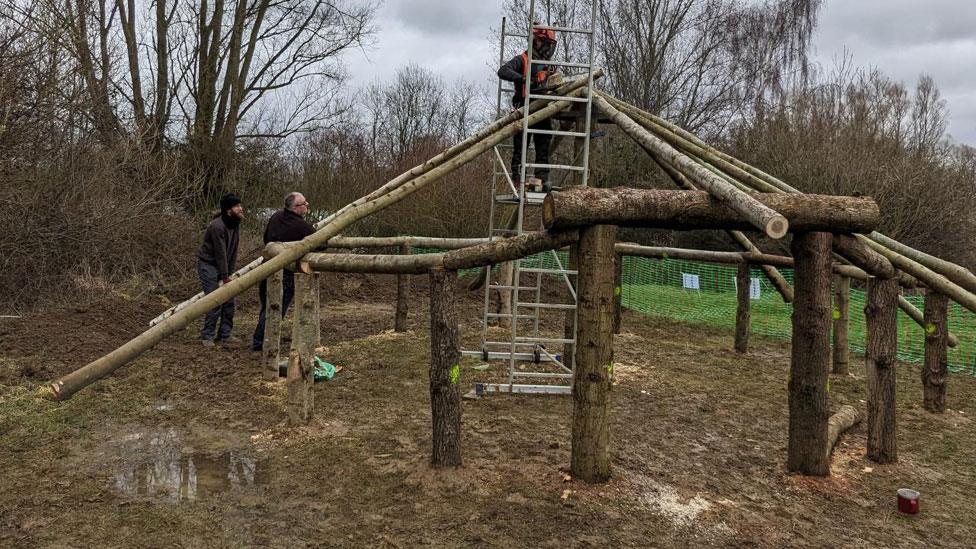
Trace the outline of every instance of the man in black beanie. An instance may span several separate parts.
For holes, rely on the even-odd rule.
[[[236,270],[239,242],[239,227],[245,213],[240,199],[232,194],[227,194],[220,199],[220,212],[209,224],[198,253],[198,274],[205,294],[212,292],[222,283],[230,282],[230,275]],[[209,311],[206,315],[201,336],[203,345],[209,347],[214,346],[214,340],[226,342],[231,338],[235,306],[233,299]],[[219,333],[217,329],[218,318],[220,320]]]

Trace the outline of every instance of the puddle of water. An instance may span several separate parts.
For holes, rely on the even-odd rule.
[[[182,435],[176,428],[157,431],[132,433],[123,437],[119,442],[122,461],[114,467],[110,481],[111,487],[119,494],[125,496],[146,496],[172,503],[193,501],[213,494],[262,483],[257,473],[258,463],[251,448],[230,450],[214,455],[195,454],[185,443]]]

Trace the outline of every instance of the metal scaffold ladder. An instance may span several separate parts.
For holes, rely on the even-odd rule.
[[[508,383],[478,385],[477,392],[570,394],[573,371],[563,354],[573,352],[575,345],[576,311],[575,270],[566,267],[556,250],[548,252],[552,260],[541,260],[538,256],[511,262],[511,279],[504,268],[487,269],[482,327],[481,350],[463,350],[462,355],[479,357],[486,361],[503,360],[508,364]],[[563,176],[572,175],[574,183],[588,185],[594,62],[596,0],[592,1],[588,26],[581,28],[537,23],[534,0],[529,0],[527,33],[509,33],[506,28],[506,20],[502,19],[499,64],[506,62],[506,42],[508,38],[525,39],[528,68],[536,62],[563,70],[567,76],[588,77],[585,97],[567,97],[534,92],[527,77],[523,94],[526,106],[532,101],[572,101],[578,117],[573,131],[528,127],[529,108],[523,109],[519,182],[527,182],[527,170],[547,170]],[[493,151],[493,169],[490,199],[490,240],[520,235],[527,230],[538,230],[543,227],[526,227],[526,211],[542,205],[546,192],[534,192],[512,180],[502,152],[512,150],[512,145],[499,144]],[[535,30],[549,30],[568,35],[584,36],[586,63],[563,60],[536,60],[531,40]],[[545,135],[555,138],[569,138],[574,140],[574,152],[569,163],[528,162],[529,143],[531,135]],[[507,112],[506,99],[516,91],[509,83],[498,79],[496,116],[501,118]],[[565,285],[569,297],[562,303],[548,303],[546,289],[558,289],[558,285]],[[560,314],[559,333],[553,334],[551,324],[547,332],[543,316]],[[509,305],[493,312],[491,295],[494,291]],[[507,321],[509,328],[504,334],[489,328],[499,321]]]

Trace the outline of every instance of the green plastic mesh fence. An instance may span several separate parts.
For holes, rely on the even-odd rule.
[[[658,316],[691,323],[734,329],[736,308],[735,267],[679,260],[625,257],[623,273],[623,306],[653,316]],[[790,339],[792,306],[784,302],[759,269],[755,268],[750,272],[751,333],[783,339]],[[961,339],[958,347],[948,352],[950,371],[976,374],[976,316],[953,303],[949,311],[949,330]],[[899,311],[898,323],[899,337],[898,355],[900,360],[921,363],[924,359],[924,334],[921,328],[904,313]],[[853,352],[863,353],[865,348],[865,321],[864,317],[865,291],[852,287],[850,294],[849,344]],[[924,309],[924,296],[905,296],[920,309]],[[779,269],[784,277],[792,283],[793,269]]]
[[[623,290],[622,299],[623,306],[650,316],[661,317],[678,321],[734,330],[737,304],[736,287],[736,267],[683,260],[625,257],[622,275]],[[751,333],[782,339],[790,339],[792,306],[784,301],[757,267],[750,272],[751,320]],[[948,351],[949,371],[976,375],[976,315],[951,302],[949,312],[949,330],[961,340],[957,347]],[[920,363],[924,361],[924,334],[921,328],[899,309],[898,323],[899,337],[898,357],[901,361]],[[852,287],[850,293],[849,344],[852,352],[864,353],[866,331],[864,315],[865,291]],[[568,253],[541,252],[523,260],[522,267],[566,268]],[[904,296],[919,309],[924,309],[924,296]],[[793,269],[778,269],[791,284],[793,280]],[[432,249],[415,249],[417,254],[438,251]]]

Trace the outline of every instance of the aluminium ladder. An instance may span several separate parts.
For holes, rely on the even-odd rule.
[[[552,347],[559,344],[571,353],[575,345],[576,305],[575,276],[578,271],[565,268],[556,250],[545,253],[551,257],[554,268],[538,262],[538,257],[512,261],[512,281],[492,282],[499,276],[487,268],[481,344],[481,350],[462,351],[463,356],[476,356],[486,361],[503,360],[508,362],[508,383],[483,385],[477,389],[482,392],[570,394],[573,371]],[[544,64],[573,71],[572,76],[587,75],[588,83],[586,97],[567,97],[530,93],[531,82],[527,78],[523,95],[526,99],[523,113],[520,181],[527,182],[527,169],[547,168],[556,173],[573,174],[580,185],[588,185],[591,126],[596,0],[592,0],[588,28],[535,24],[535,0],[529,0],[528,21],[532,22],[526,34],[506,32],[506,19],[502,19],[499,64],[506,62],[506,38],[526,39],[529,67],[533,64],[532,36],[535,29],[548,29],[565,35],[578,34],[586,37],[587,63],[553,60],[544,60]],[[526,207],[540,207],[547,193],[527,191],[525,183],[518,189],[511,178],[501,151],[511,151],[512,144],[498,144],[493,151],[493,170],[491,191],[489,240],[520,235],[525,231]],[[527,125],[529,103],[534,100],[548,101],[565,100],[573,102],[583,113],[581,132],[578,123],[574,131],[533,129]],[[533,133],[574,139],[576,151],[570,163],[560,164],[528,162],[529,138]],[[546,334],[540,321],[543,313],[571,315],[571,334]],[[545,303],[544,287],[565,284],[570,297],[565,303]],[[506,114],[503,99],[516,90],[499,79],[496,101],[496,117]],[[508,312],[492,312],[491,293],[499,291],[499,299],[509,301]],[[489,329],[493,321],[507,320],[510,328],[504,337]],[[497,218],[507,210],[515,215],[506,223]]]

